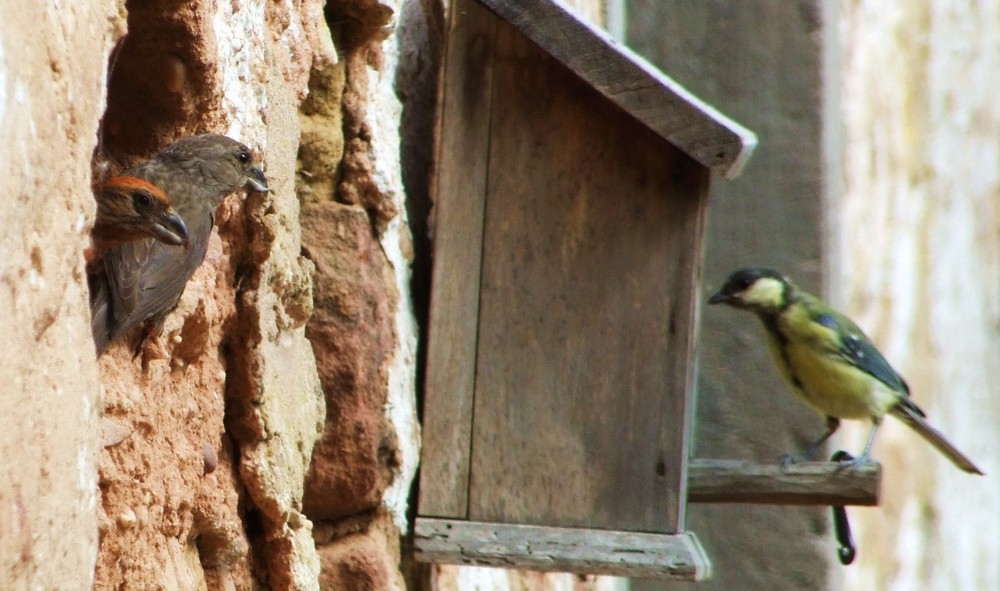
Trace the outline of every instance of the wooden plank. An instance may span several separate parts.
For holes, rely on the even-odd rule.
[[[489,114],[492,95],[492,55],[496,18],[471,0],[456,0],[452,6],[439,109],[438,154],[434,186],[434,253],[425,392],[419,510],[422,515],[465,518],[467,511],[476,339],[484,207],[488,161]]]
[[[698,365],[697,343],[700,334],[701,315],[703,298],[701,294],[708,202],[712,184],[717,180],[709,175],[704,175],[701,181],[684,188],[697,195],[697,201],[704,204],[693,217],[691,230],[692,234],[688,262],[676,271],[689,281],[691,296],[687,302],[686,318],[689,318],[688,338],[677,346],[671,353],[679,365],[674,366],[675,371],[684,373],[684,395],[668,398],[667,402],[673,404],[668,409],[669,416],[683,417],[683,428],[679,433],[675,422],[662,421],[659,442],[661,449],[678,449],[679,456],[684,462],[679,478],[679,498],[683,500],[678,507],[679,530],[684,530],[687,518],[688,480],[690,472],[689,463],[693,453],[693,436],[695,429],[697,371]],[[699,178],[693,171],[687,174],[692,178]]]
[[[823,293],[821,277],[838,277],[836,249],[827,241],[839,232],[828,232],[830,199],[836,200],[844,175],[824,168],[823,153],[837,137],[842,118],[825,93],[837,93],[838,66],[828,69],[822,64],[823,44],[837,45],[837,20],[826,20],[825,8],[840,2],[749,0],[726,1],[684,0],[628,0],[627,44],[702,98],[757,133],[763,143],[737,182],[716,181],[712,193],[706,244],[705,291],[716,289],[733,269],[763,260],[796,278],[800,286]],[[822,419],[792,396],[770,357],[759,322],[707,306],[702,311],[699,341],[699,373],[694,458],[732,458],[771,461],[785,451],[798,451],[824,429]],[[694,503],[694,482],[689,481],[687,520],[711,555],[716,577],[692,591],[725,591],[745,589],[829,589],[840,576],[836,569],[804,567],[834,561],[830,529],[822,526],[830,512],[768,506],[734,506]],[[632,581],[632,591],[688,591],[669,584]],[[822,131],[825,123],[835,132],[829,137]],[[696,478],[691,466],[688,479]]]
[[[711,572],[710,562],[696,537],[692,533],[672,534],[627,533],[611,531],[468,522],[417,517],[413,542],[415,560],[426,562],[636,577],[696,581],[708,578]]]
[[[498,26],[488,193],[483,259],[469,519],[473,520],[670,533],[679,532],[684,504],[686,402],[689,391],[696,290],[690,282],[701,262],[699,239],[709,171],[627,114],[507,24]]]
[[[878,463],[870,463],[854,468],[846,468],[835,463],[823,462],[805,462],[791,464],[786,467],[783,463],[762,464],[738,460],[697,459],[690,461],[688,479],[688,501],[699,503],[743,503],[783,505],[845,506],[849,505],[872,506],[878,505],[881,481],[881,469]]]
[[[755,134],[708,105],[640,56],[618,43],[606,32],[578,18],[559,0],[478,0],[627,112],[705,166],[718,171],[728,178],[738,176],[757,143]]]

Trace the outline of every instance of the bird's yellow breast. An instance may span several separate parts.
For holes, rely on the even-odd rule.
[[[793,307],[777,319],[779,335],[769,334],[769,344],[777,365],[795,393],[808,404],[822,414],[844,419],[881,418],[898,400],[900,395],[887,387],[875,377],[845,360],[838,351],[838,339],[834,330],[810,320],[806,310]]]

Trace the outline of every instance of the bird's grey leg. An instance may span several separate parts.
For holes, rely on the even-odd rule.
[[[789,454],[782,457],[782,461],[786,466],[797,461],[806,461],[810,460],[824,443],[836,432],[839,427],[840,422],[838,418],[831,416],[826,416],[826,423],[827,429],[821,437],[811,444],[803,454],[796,456]]]
[[[855,467],[863,465],[872,461],[870,454],[877,431],[881,422],[873,417],[873,426],[866,445],[863,452],[859,457],[841,462],[841,466],[848,467]]]

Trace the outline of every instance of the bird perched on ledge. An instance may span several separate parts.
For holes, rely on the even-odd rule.
[[[797,288],[790,280],[774,270],[763,268],[745,268],[733,272],[719,291],[709,299],[709,304],[724,304],[752,312],[758,316],[766,329],[769,345],[778,368],[795,393],[811,407],[827,417],[827,432],[810,446],[805,456],[809,457],[839,428],[839,419],[869,419],[874,423],[863,455],[849,463],[860,464],[868,461],[875,435],[883,417],[892,414],[914,430],[959,468],[969,473],[983,474],[970,459],[957,449],[938,431],[926,422],[924,413],[909,397],[909,389],[902,377],[893,369],[864,333],[850,319],[834,310],[815,297]]]
[[[89,253],[88,262],[103,265],[101,260],[108,251],[124,243],[145,238],[152,238],[166,244],[176,246],[187,245],[189,238],[187,227],[182,219],[174,210],[167,196],[157,187],[139,178],[124,176],[108,178],[95,189],[97,212],[92,234],[94,249]]]
[[[180,249],[149,238],[123,244],[109,251],[104,258],[104,280],[92,292],[92,332],[98,354],[112,341],[140,324],[157,329],[169,312],[177,305],[187,282],[204,260],[217,208],[223,197],[244,187],[258,191],[268,191],[264,173],[246,146],[223,135],[205,134],[182,139],[164,148],[151,159],[125,171],[125,175],[142,179],[162,189],[186,224],[189,236],[188,248]]]

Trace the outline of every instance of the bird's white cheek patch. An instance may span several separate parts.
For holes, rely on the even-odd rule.
[[[748,303],[757,304],[770,304],[780,302],[784,290],[784,286],[782,282],[776,279],[764,277],[758,280],[742,294],[742,299]]]

